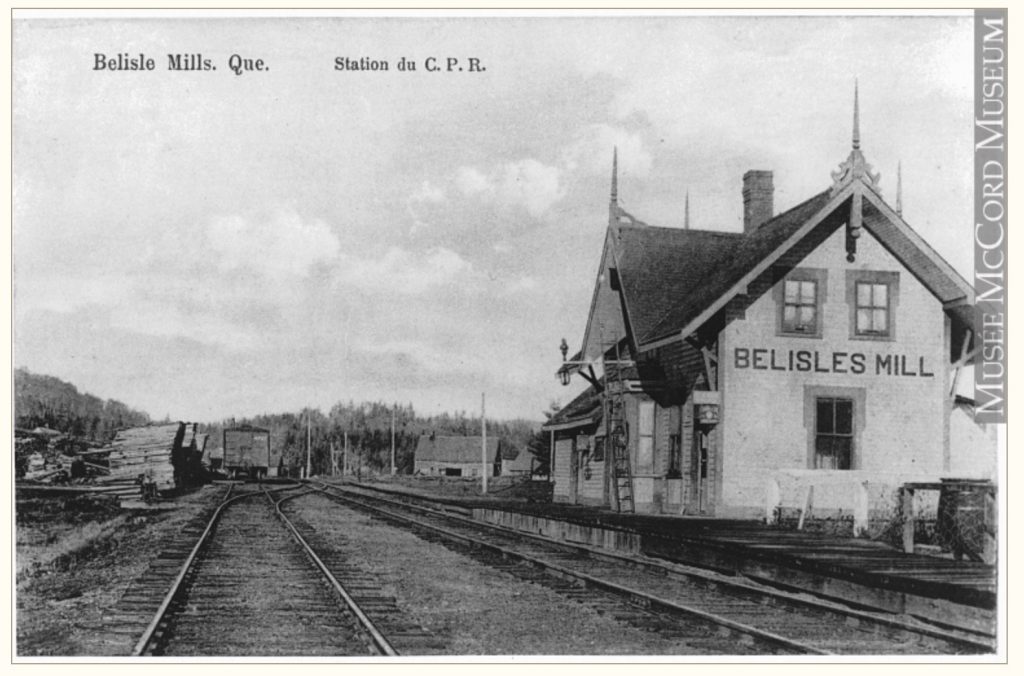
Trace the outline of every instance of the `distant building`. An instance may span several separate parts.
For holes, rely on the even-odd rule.
[[[455,436],[423,435],[418,440],[414,460],[414,473],[424,475],[462,477],[480,477],[483,464],[482,436]],[[497,476],[501,471],[502,460],[498,451],[506,445],[498,438],[488,436],[487,441],[487,450],[486,459],[489,476]]]
[[[552,438],[552,475],[555,501],[603,505],[628,511],[743,517],[762,516],[778,495],[824,481],[830,488],[815,495],[822,502],[865,487],[876,497],[903,481],[935,481],[944,477],[991,477],[995,466],[995,430],[977,427],[970,416],[970,402],[956,399],[957,383],[977,346],[973,331],[973,288],[903,220],[900,194],[894,208],[882,198],[877,178],[861,153],[856,111],[852,151],[827,188],[781,214],[774,214],[772,172],[748,171],[743,177],[744,229],[742,233],[690,229],[687,207],[686,228],[655,227],[639,221],[619,206],[615,162],[607,232],[582,347],[558,372],[564,381],[578,374],[592,386],[543,425]]]
[[[503,476],[528,476],[532,475],[535,462],[532,453],[525,449],[521,449],[509,444],[501,444],[501,467],[500,474]]]

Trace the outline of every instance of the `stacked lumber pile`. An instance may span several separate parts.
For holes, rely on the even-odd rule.
[[[194,437],[196,424],[176,423],[126,429],[118,432],[113,442],[100,450],[108,451],[109,475],[102,480],[106,484],[134,484],[138,493],[138,484],[142,482],[154,484],[158,490],[171,490],[176,487],[175,462],[181,454],[187,427],[191,427]]]

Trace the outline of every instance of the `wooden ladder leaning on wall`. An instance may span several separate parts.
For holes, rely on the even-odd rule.
[[[625,404],[625,382],[622,376],[622,369],[634,365],[632,361],[622,359],[618,341],[615,343],[615,361],[605,358],[604,363],[605,387],[605,407],[607,419],[608,441],[612,458],[612,481],[615,493],[615,507],[618,512],[635,513],[634,490],[628,442],[629,438]]]

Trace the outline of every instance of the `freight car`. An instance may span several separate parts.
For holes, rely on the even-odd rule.
[[[264,428],[245,425],[223,430],[223,471],[233,478],[246,477],[256,480],[266,477],[270,466],[270,431]]]

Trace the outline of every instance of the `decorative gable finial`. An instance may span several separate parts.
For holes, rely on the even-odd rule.
[[[610,201],[612,206],[616,206],[618,201],[617,158],[617,145],[613,150],[613,166],[612,173],[611,194]]]
[[[618,201],[618,178],[617,145],[613,151],[613,159],[611,193],[609,207],[609,226],[616,230],[621,236],[621,232],[617,230],[619,225],[642,226],[646,226],[647,224],[634,217],[619,206]]]
[[[879,182],[880,174],[872,171],[872,167],[868,164],[861,151],[860,145],[859,92],[859,86],[855,79],[855,89],[853,123],[852,150],[847,158],[836,171],[830,172],[833,180],[832,193],[833,195],[843,189],[856,178],[859,178],[877,192],[880,192]]]
[[[854,103],[853,126],[852,147],[855,151],[860,149],[860,135],[859,112],[859,88],[857,79],[855,77],[855,98]]]
[[[898,162],[897,177],[896,213],[902,217],[902,181],[901,162]]]

